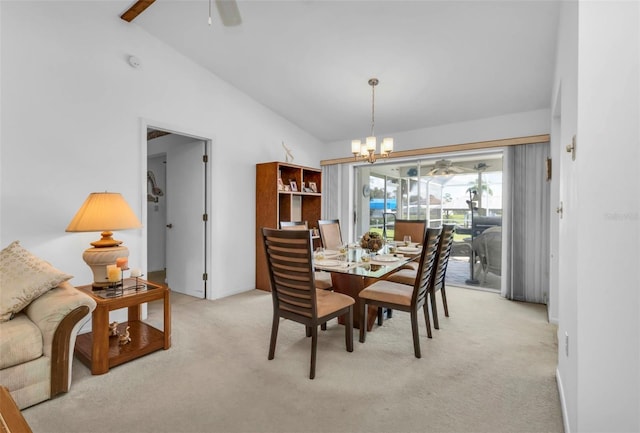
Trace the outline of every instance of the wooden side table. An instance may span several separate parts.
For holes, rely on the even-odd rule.
[[[90,296],[96,301],[97,305],[92,314],[92,332],[78,335],[76,340],[75,353],[79,360],[89,367],[94,375],[107,373],[110,368],[121,364],[161,349],[169,349],[171,345],[170,290],[167,286],[161,285],[138,279],[138,284],[145,284],[148,289],[140,291],[126,290],[126,288],[135,285],[135,279],[124,279],[125,291],[123,295],[107,298],[100,296],[101,292],[94,292],[91,285],[77,287],[82,291]],[[128,321],[118,325],[118,332],[123,333],[128,325],[131,340],[128,344],[120,345],[118,336],[109,337],[109,311],[117,310],[122,308],[128,308]],[[157,300],[163,300],[163,309],[164,315],[163,330],[158,329],[142,321],[141,306],[145,303]]]

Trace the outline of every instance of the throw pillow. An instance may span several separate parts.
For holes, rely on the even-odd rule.
[[[0,252],[0,322],[4,322],[9,320],[33,301],[44,293],[74,276],[59,271],[47,262],[35,256],[20,245],[19,241],[15,241]]]

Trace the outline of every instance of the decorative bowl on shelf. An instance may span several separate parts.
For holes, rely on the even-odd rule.
[[[381,249],[384,245],[384,240],[381,234],[376,232],[366,232],[362,237],[360,241],[360,247],[371,250],[372,252],[376,252]]]

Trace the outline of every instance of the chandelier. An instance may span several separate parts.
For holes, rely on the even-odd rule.
[[[375,163],[376,161],[377,140],[374,134],[375,102],[375,87],[380,81],[376,78],[371,78],[368,82],[372,89],[372,107],[371,130],[371,134],[366,138],[364,144],[360,139],[352,140],[351,145],[352,152],[357,161],[359,159],[366,160],[370,163]],[[380,150],[380,156],[384,157],[388,157],[393,150],[393,138],[387,137],[382,140]]]

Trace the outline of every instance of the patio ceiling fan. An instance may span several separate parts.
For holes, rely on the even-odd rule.
[[[473,170],[464,167],[453,165],[451,160],[442,159],[435,162],[431,170],[426,174],[430,176],[448,175],[464,173],[473,172]]]
[[[242,21],[241,18],[236,0],[215,0],[216,6],[222,22],[225,27],[228,27],[240,25]],[[121,15],[122,19],[128,22],[132,21],[149,7],[156,0],[138,0],[128,9]],[[213,0],[209,0],[209,25],[211,25],[211,4]]]

